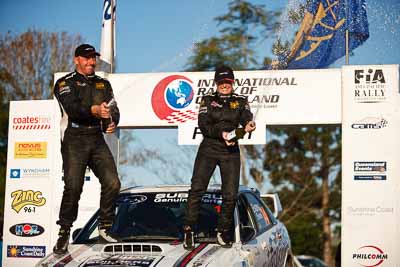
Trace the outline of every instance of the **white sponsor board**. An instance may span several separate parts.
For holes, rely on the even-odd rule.
[[[236,93],[247,96],[252,111],[260,123],[272,125],[297,124],[330,124],[341,123],[341,93],[339,89],[341,84],[341,74],[340,69],[325,70],[267,71],[236,71],[234,89]],[[197,120],[197,115],[201,97],[206,94],[214,92],[216,88],[212,72],[182,72],[178,73],[119,74],[112,74],[107,76],[112,84],[121,114],[120,127],[167,126],[176,126],[180,124]]]
[[[399,226],[400,218],[400,167],[399,163],[400,155],[400,140],[398,136],[400,129],[400,109],[399,74],[397,65],[380,65],[378,66],[348,66],[343,68],[342,75],[343,85],[342,158],[343,175],[342,180],[342,266],[400,266],[400,257],[399,253],[400,241],[400,230]]]
[[[2,253],[3,266],[32,266],[43,257],[51,253],[57,238],[58,228],[56,224],[64,185],[62,178],[62,160],[60,150],[60,110],[56,100],[37,100],[33,101],[10,101],[10,113],[5,200],[3,238],[3,249]],[[84,188],[81,198],[78,220],[74,224],[74,229],[80,227],[93,215],[99,204],[100,188],[97,178],[88,170]]]

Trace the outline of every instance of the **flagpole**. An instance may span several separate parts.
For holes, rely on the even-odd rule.
[[[114,7],[114,0],[111,0],[111,39],[110,37],[111,45],[111,56],[110,69],[110,73],[113,73],[114,71],[114,36],[114,22],[115,18]]]
[[[346,24],[345,41],[345,64],[348,65],[349,65],[349,32],[348,25],[349,27],[348,20],[348,1],[350,0],[346,0],[345,3],[345,10]]]

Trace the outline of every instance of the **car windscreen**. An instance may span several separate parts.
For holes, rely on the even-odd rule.
[[[159,240],[181,240],[184,236],[182,231],[188,194],[187,192],[158,192],[156,193],[145,193],[135,194],[129,193],[121,194],[116,203],[116,217],[113,225],[111,231],[120,237],[124,241]],[[195,230],[197,234],[197,238],[205,242],[215,240],[217,221],[217,216],[221,209],[222,199],[221,195],[216,193],[207,193],[203,196],[199,214],[198,223]],[[97,221],[97,217],[85,227],[77,238],[76,243],[92,243],[98,240]]]

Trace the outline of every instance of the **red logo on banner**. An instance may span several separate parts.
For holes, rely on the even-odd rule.
[[[188,107],[192,102],[194,94],[192,87],[192,81],[186,77],[181,75],[171,75],[158,82],[153,91],[151,102],[153,110],[159,119],[165,120],[169,123],[181,123],[190,120],[197,120],[197,113],[193,110],[188,109]]]
[[[369,267],[373,267],[378,266],[388,259],[388,257],[387,253],[384,253],[383,250],[376,246],[370,245],[366,245],[368,246],[363,246],[357,249],[358,250],[354,253],[353,253],[352,257],[356,262],[362,266]]]

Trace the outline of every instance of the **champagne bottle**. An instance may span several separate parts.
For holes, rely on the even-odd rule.
[[[244,128],[236,128],[236,129],[228,133],[227,137],[229,142],[237,141],[238,139],[242,139],[246,133]]]
[[[109,118],[102,118],[101,121],[101,129],[103,133],[106,133],[106,130],[113,121],[111,113]],[[111,110],[116,104],[116,102],[114,98],[113,98],[107,103],[107,107],[111,108],[109,109]]]

